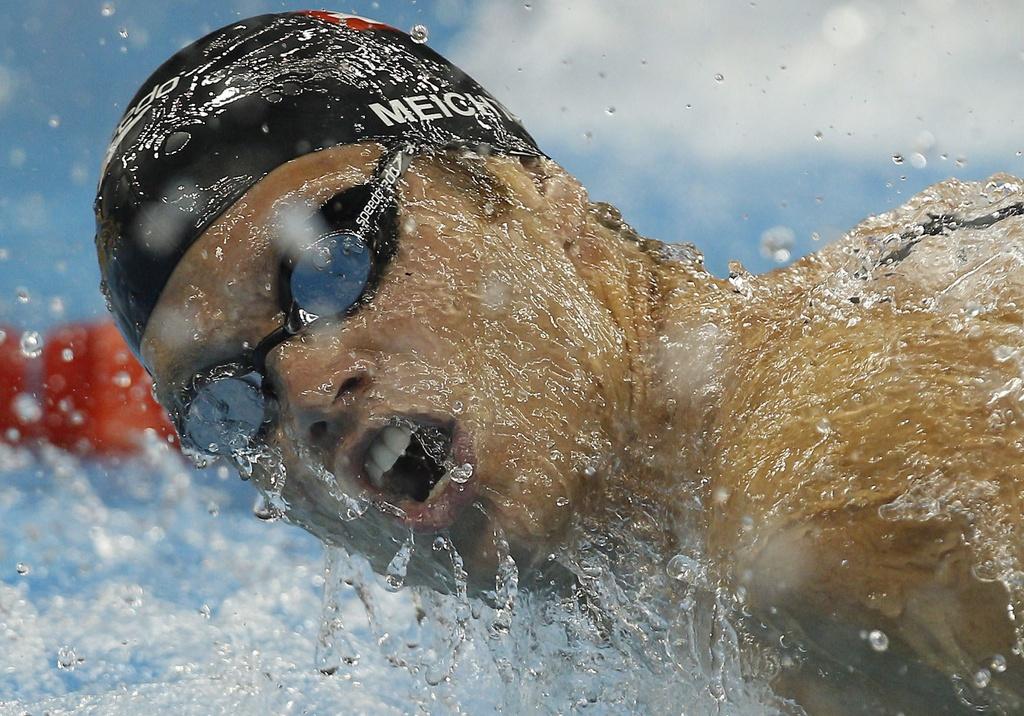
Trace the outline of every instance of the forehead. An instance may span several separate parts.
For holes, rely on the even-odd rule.
[[[142,355],[160,385],[180,384],[200,368],[233,358],[275,328],[281,321],[275,285],[280,264],[279,237],[337,193],[366,182],[372,175],[383,150],[377,143],[332,148],[300,157],[280,166],[254,185],[196,240],[175,269],[150,318],[141,346]]]

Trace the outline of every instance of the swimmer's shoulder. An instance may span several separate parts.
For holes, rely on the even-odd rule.
[[[1024,180],[1008,174],[997,174],[983,181],[945,180],[922,191],[897,209],[868,217],[840,240],[824,248],[812,258],[821,282],[850,293],[859,286],[868,299],[891,301],[904,308],[916,307],[952,314],[965,311],[977,313],[988,305],[1024,297]]]

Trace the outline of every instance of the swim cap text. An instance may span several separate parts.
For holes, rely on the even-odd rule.
[[[373,103],[368,106],[386,127],[404,124],[461,116],[468,117],[479,115],[489,115],[500,119],[505,118],[516,121],[497,101],[484,96],[451,92],[442,94],[418,95],[389,100],[388,104]]]

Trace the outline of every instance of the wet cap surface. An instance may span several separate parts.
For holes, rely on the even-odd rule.
[[[535,142],[512,115],[470,77],[423,44],[386,24],[323,10],[258,16],[221,28],[181,50],[154,72],[128,105],[105,157],[95,206],[97,221],[96,243],[105,290],[117,323],[136,353],[151,312],[179,260],[204,230],[260,179],[285,162],[319,149],[366,141],[444,146],[458,144],[509,154],[541,156]]]

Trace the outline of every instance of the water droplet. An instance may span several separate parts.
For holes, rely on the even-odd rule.
[[[986,688],[991,682],[992,675],[988,668],[981,668],[974,674],[973,681],[975,686],[980,689]]]
[[[613,116],[616,112],[616,107],[614,106],[610,106],[605,109],[607,116]]]
[[[820,241],[821,237],[820,233],[815,231],[811,233],[810,237],[812,241]]]
[[[823,140],[823,134],[821,131],[817,131],[814,135],[814,139],[819,142]]]
[[[16,565],[16,570],[18,574],[23,576],[29,574],[31,570],[30,566],[19,561]]]
[[[201,616],[207,619],[211,618],[211,609],[208,604],[204,603],[199,609],[198,611]]]
[[[408,565],[414,552],[414,543],[411,535],[403,544],[387,566],[385,573],[385,580],[387,591],[396,592],[402,588],[407,574]]]
[[[564,507],[568,505],[570,501],[567,497],[563,496],[558,496],[560,497],[556,498],[555,504],[560,507]]]
[[[58,128],[61,124],[61,118],[57,115],[51,115],[48,120],[48,126],[52,128]]]
[[[20,349],[24,356],[30,358],[36,358],[41,355],[43,348],[43,338],[38,332],[31,330],[23,332],[20,341]]]
[[[282,518],[285,514],[287,510],[287,504],[279,494],[268,492],[261,492],[258,496],[253,507],[253,515],[258,519],[268,522],[276,521]],[[216,451],[210,449],[211,453]]]
[[[749,282],[750,275],[741,262],[737,260],[731,260],[727,263],[729,272],[728,281],[732,287],[734,292],[747,298],[751,297],[753,292]]]
[[[791,228],[783,226],[775,226],[763,232],[761,236],[760,249],[763,256],[770,258],[777,263],[784,263],[790,259],[792,249],[795,243],[795,233]]]
[[[464,404],[460,401],[455,401],[452,405],[452,412],[457,415],[462,413],[464,409]]]
[[[701,581],[703,576],[703,568],[699,562],[691,557],[683,554],[675,554],[668,562],[666,566],[666,572],[669,577],[688,584],[695,584]]]
[[[410,33],[411,38],[415,43],[420,44],[426,43],[428,41],[429,33],[428,28],[424,25],[418,24],[413,26]]]
[[[883,652],[887,650],[889,645],[889,640],[886,634],[882,631],[877,629],[871,631],[868,635],[868,640],[872,648],[877,652]]]
[[[967,158],[960,156],[962,157],[957,157],[955,161],[955,165],[960,168],[964,167],[967,163]]]
[[[529,11],[533,9],[531,3],[524,3],[524,10]]]
[[[85,660],[78,657],[73,649],[68,646],[62,646],[58,651],[56,665],[59,670],[63,670],[72,671],[80,663]]]
[[[15,397],[11,404],[15,413],[21,422],[25,424],[37,423],[42,417],[42,409],[38,401],[33,395],[26,393],[21,393]]]
[[[922,153],[916,152],[910,156],[910,162],[911,166],[917,169],[924,169],[927,165],[927,159]]]
[[[714,79],[716,83],[721,83],[723,82],[725,78],[723,74],[721,73],[717,73],[714,75]]]
[[[61,352],[61,358],[64,363],[71,362],[74,358],[74,351],[70,348],[64,348]]]
[[[452,468],[449,474],[451,481],[457,484],[464,484],[469,481],[473,474],[473,466],[467,462],[462,465]]]
[[[129,37],[129,33],[127,27],[123,26],[118,29],[119,36],[123,39],[127,39]]]
[[[893,154],[891,157],[892,162],[896,165],[901,165],[904,163],[904,159],[903,155],[899,154]]]
[[[830,421],[826,418],[821,418],[816,425],[816,429],[820,434],[825,435],[829,435],[832,431],[832,427]]]
[[[1007,665],[1007,660],[1002,654],[997,654],[992,657],[990,665],[992,671],[998,673],[1002,673],[1006,671]]]
[[[131,375],[125,371],[120,371],[112,377],[112,382],[117,386],[123,388],[131,387],[132,381]]]
[[[114,3],[110,2],[104,2],[101,6],[100,10],[103,17],[109,17],[115,14],[116,10]]]
[[[167,136],[163,145],[164,152],[169,155],[177,152],[184,148],[191,138],[191,133],[183,131],[176,131]]]

